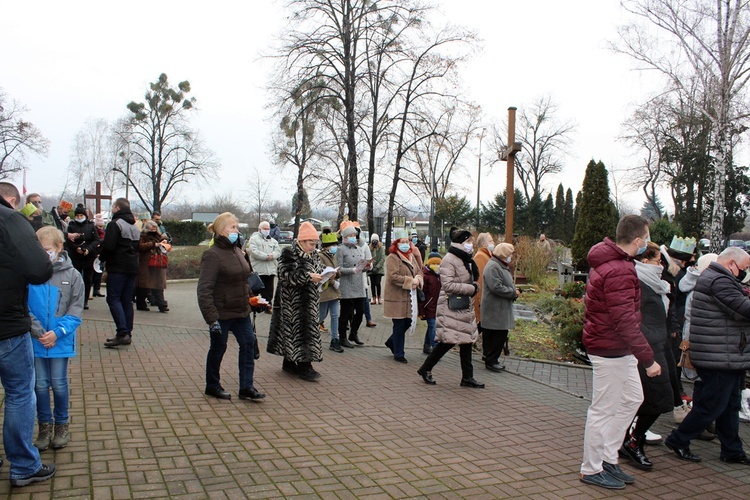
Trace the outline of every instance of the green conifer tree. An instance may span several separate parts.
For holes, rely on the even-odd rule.
[[[614,206],[610,199],[610,193],[608,183],[608,174],[605,166],[601,161],[597,162],[591,160],[587,167],[582,189],[581,202],[577,208],[578,216],[572,247],[572,255],[574,264],[581,270],[588,270],[589,266],[586,257],[591,247],[603,240],[604,236],[614,237],[616,228]]]
[[[575,230],[575,215],[572,188],[567,188],[563,210],[563,223],[561,227],[563,227],[563,234],[560,238],[568,245],[572,244],[572,242]]]

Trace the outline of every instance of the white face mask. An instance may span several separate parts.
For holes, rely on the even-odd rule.
[[[54,263],[57,259],[58,255],[56,251],[51,250],[50,249],[47,253],[49,257],[50,261]]]
[[[512,260],[512,256],[508,256],[506,259],[506,263],[510,264]]]
[[[492,253],[495,247],[495,244],[493,243],[488,244],[488,248],[487,246],[489,252]]]
[[[463,245],[464,249],[467,253],[471,253],[473,250],[473,244],[471,243],[464,243]]]
[[[80,223],[82,223],[86,221],[86,217],[76,217],[75,220]]]
[[[266,237],[269,236],[270,232],[270,230],[263,229],[259,232],[261,232],[262,236]]]

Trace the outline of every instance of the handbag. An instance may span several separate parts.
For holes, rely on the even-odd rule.
[[[247,281],[250,291],[254,294],[258,294],[261,290],[265,289],[263,282],[257,273],[258,272],[251,272],[248,277]]]
[[[152,253],[150,257],[148,266],[151,268],[168,268],[168,258],[166,254],[158,252],[160,253]]]
[[[423,303],[426,299],[426,297],[422,289],[418,288],[416,288],[416,291],[417,301],[421,303],[422,301]]]
[[[450,310],[464,310],[469,309],[470,305],[470,297],[467,295],[459,295],[449,294],[448,297],[448,306]]]
[[[695,370],[695,368],[691,361],[689,352],[690,344],[689,340],[682,340],[678,348],[683,352],[681,352],[680,359],[677,365],[678,367],[685,368],[691,370]]]

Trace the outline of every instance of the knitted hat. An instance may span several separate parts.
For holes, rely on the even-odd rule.
[[[321,235],[322,247],[329,247],[338,244],[338,238],[336,234],[331,232],[330,228],[325,228]]]
[[[418,233],[416,229],[412,229],[410,232],[410,236],[418,236]]]
[[[76,207],[75,210],[75,215],[86,215],[86,209],[84,205],[79,203]]]
[[[394,236],[396,240],[403,238],[407,238],[410,236],[405,228],[399,228],[394,231]]]
[[[697,269],[700,274],[708,267],[710,263],[717,261],[718,255],[714,253],[708,253],[703,255],[698,259],[697,264]]]
[[[371,236],[371,242],[379,242],[379,237],[377,233],[373,233]]]
[[[425,265],[429,266],[432,265],[440,265],[442,261],[440,254],[435,253],[431,253],[428,258],[425,262]]]
[[[429,259],[435,258],[442,259],[442,257],[440,253],[434,250],[433,251],[432,250],[428,256],[428,260]]]
[[[472,234],[468,230],[452,227],[450,231],[450,239],[452,243],[462,243],[472,237]]]
[[[316,241],[319,239],[317,230],[315,228],[311,223],[306,221],[300,225],[298,234],[297,241],[308,241],[312,240]]]
[[[352,235],[356,235],[357,231],[355,226],[351,223],[347,224],[342,223],[340,230],[340,233],[342,237],[347,237]]]
[[[507,259],[511,255],[512,255],[515,249],[513,245],[508,243],[503,242],[496,245],[493,251],[493,255],[503,260]]]

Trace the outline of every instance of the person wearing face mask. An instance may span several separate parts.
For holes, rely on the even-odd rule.
[[[425,260],[427,249],[427,245],[420,239],[417,231],[414,228],[410,233],[410,241],[413,246],[419,251],[420,261],[420,265]]]
[[[483,274],[485,266],[489,261],[492,255],[492,251],[495,247],[494,241],[490,233],[479,233],[476,239],[476,252],[473,258],[477,266],[479,273],[479,279],[477,280],[478,288],[477,294],[474,299],[474,308],[478,331],[482,333],[481,316],[481,310]]]
[[[357,335],[364,316],[364,299],[366,295],[363,273],[366,270],[359,265],[364,256],[358,246],[357,229],[351,221],[343,221],[340,226],[340,231],[342,243],[338,248],[337,258],[340,268],[340,311],[338,331],[341,346],[347,348],[354,348],[353,342],[358,345],[364,345]]]
[[[405,229],[396,229],[395,234],[395,239],[390,248],[385,265],[384,308],[384,317],[392,319],[393,326],[392,334],[385,343],[392,353],[396,362],[407,363],[404,352],[405,334],[411,326],[414,313],[412,309],[412,291],[423,286],[422,270],[414,254],[416,250],[412,247]]]
[[[382,295],[381,282],[384,274],[385,258],[385,250],[377,234],[373,233],[371,237],[370,251],[373,259],[372,267],[367,273],[370,280],[372,292],[372,298],[371,305],[382,304]]]
[[[81,273],[85,284],[85,298],[84,309],[88,309],[88,302],[90,295],[94,274],[93,263],[100,251],[101,241],[99,238],[99,234],[93,222],[88,219],[86,209],[83,204],[77,204],[75,211],[75,218],[69,222],[66,234],[65,244],[65,248],[75,269]]]
[[[39,241],[48,254],[54,270],[51,279],[42,285],[30,285],[28,303],[32,321],[31,333],[33,338],[36,377],[35,390],[37,403],[38,437],[34,444],[42,452],[51,446],[54,450],[64,448],[70,440],[68,421],[69,413],[68,359],[76,355],[76,331],[80,324],[84,301],[84,284],[81,275],[73,266],[63,247],[64,238],[63,233],[53,226],[46,226],[36,232]],[[54,399],[54,414],[50,395],[50,388]]]
[[[750,466],[739,435],[739,413],[746,369],[750,369],[750,346],[747,332],[750,325],[750,300],[744,291],[741,282],[750,266],[750,255],[738,247],[728,247],[700,274],[694,287],[690,321],[690,357],[702,384],[699,397],[695,398],[692,409],[677,428],[665,439],[665,445],[683,460],[697,462],[702,458],[690,452],[689,443],[696,438],[714,421],[717,435],[721,445],[719,457],[722,462]]]
[[[248,253],[253,270],[257,272],[263,283],[264,287],[260,292],[261,296],[270,303],[273,301],[275,280],[277,273],[278,259],[281,254],[281,249],[276,239],[272,238],[270,231],[270,225],[268,221],[263,221],[259,224],[258,231],[253,233],[249,239],[247,245]],[[270,309],[266,309],[266,313],[271,313]]]
[[[323,278],[321,274],[324,268],[316,249],[319,239],[317,231],[311,223],[306,221],[300,225],[296,240],[291,246],[285,247],[279,260],[279,285],[274,297],[273,312],[270,325],[267,352],[283,357],[282,370],[288,373],[297,375],[300,379],[313,382],[322,375],[313,368],[312,363],[322,362],[322,347],[319,326],[319,316],[320,284]]]
[[[666,354],[667,350],[667,316],[670,300],[668,296],[670,291],[670,285],[661,278],[660,247],[650,241],[645,252],[635,257],[635,269],[640,283],[641,297],[641,322],[640,327],[654,354],[654,360],[662,366],[667,366]],[[653,377],[648,376],[641,365],[638,369],[644,397],[635,417],[635,421],[631,431],[627,432],[619,453],[621,457],[628,458],[634,466],[642,470],[651,470],[653,465],[646,455],[644,448],[647,430],[655,423],[659,416],[672,410],[673,392],[668,373],[665,369],[660,375]]]
[[[518,296],[518,292],[515,287],[510,264],[514,250],[513,244],[501,243],[493,247],[492,257],[483,270],[482,289],[482,301],[481,316],[483,352],[486,370],[497,372],[502,372],[506,368],[498,362],[510,331],[515,327],[515,320],[513,308],[513,303]]]
[[[484,384],[477,381],[474,377],[472,361],[472,347],[478,338],[477,323],[471,302],[478,291],[477,281],[479,276],[476,264],[472,259],[473,243],[473,236],[468,230],[452,227],[450,233],[451,245],[441,263],[440,270],[441,289],[436,310],[436,336],[437,344],[417,372],[428,385],[436,384],[431,371],[441,358],[455,346],[459,345],[462,376],[459,386],[475,388],[485,388]]]
[[[640,382],[639,363],[649,377],[660,376],[663,367],[654,360],[654,353],[640,329],[641,289],[632,259],[646,252],[650,238],[648,222],[638,215],[626,215],[618,222],[615,241],[608,238],[590,248],[587,259],[591,267],[586,288],[583,334],[583,343],[593,367],[593,391],[585,425],[582,462],[579,474],[580,482],[608,489],[623,489],[635,480],[618,466],[618,452],[625,434],[643,400],[643,390]]]
[[[129,201],[124,198],[117,198],[111,207],[112,217],[105,230],[105,236],[101,246],[100,260],[106,263],[108,276],[106,299],[116,327],[116,335],[106,340],[104,346],[110,348],[131,344],[134,312],[133,303],[134,290],[139,268],[139,255],[140,233],[135,224],[136,220],[131,210]]]
[[[152,266],[152,255],[166,254],[172,248],[166,240],[166,236],[160,233],[156,221],[150,220],[143,225],[144,230],[141,234],[139,246],[139,268],[136,291],[136,306],[137,310],[150,311],[145,299],[150,293],[153,306],[157,306],[160,312],[165,313],[169,311],[168,305],[164,297],[164,291],[166,287],[166,280],[167,268]]]
[[[322,290],[320,293],[319,322],[322,326],[330,311],[331,320],[330,337],[331,337],[329,349],[338,353],[343,353],[344,351],[340,344],[338,332],[339,310],[339,301],[341,297],[339,290],[339,285],[340,272],[337,271],[333,276],[322,285]],[[321,244],[322,248],[319,252],[321,262],[325,267],[338,268],[338,262],[336,256],[338,249],[338,238],[336,234],[331,232],[330,228],[324,228],[321,235]],[[321,332],[325,331],[322,327]]]
[[[254,388],[255,348],[255,336],[250,315],[250,292],[247,281],[251,271],[250,266],[238,244],[239,236],[238,220],[231,212],[224,212],[213,221],[214,245],[202,254],[197,290],[198,305],[205,322],[209,325],[210,345],[206,360],[206,381],[205,394],[218,399],[231,399],[231,394],[222,387],[220,380],[220,366],[227,347],[228,337],[230,330],[236,338],[239,349],[238,361],[239,367],[239,398],[243,400],[259,401],[266,396]]]
[[[427,332],[426,330],[423,346],[423,354],[430,354],[437,344],[435,339],[436,331],[436,310],[441,286],[440,281],[440,267],[442,260],[442,256],[437,251],[437,249],[433,249],[429,255],[422,269],[424,285],[422,289],[424,293],[425,301],[418,302],[419,318],[427,321]]]

